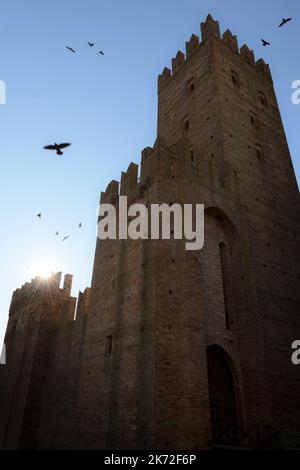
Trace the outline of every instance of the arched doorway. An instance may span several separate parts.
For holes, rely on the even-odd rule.
[[[233,376],[226,353],[219,346],[210,346],[207,350],[208,380],[209,384],[209,390],[211,417],[212,433],[213,443],[232,444],[236,442],[238,437],[238,433],[236,405]]]

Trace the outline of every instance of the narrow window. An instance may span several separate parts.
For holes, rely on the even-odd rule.
[[[267,101],[266,97],[264,93],[260,91],[259,94],[260,101],[263,106],[266,107],[267,107]]]
[[[231,71],[232,81],[234,86],[239,87],[240,83],[239,82],[239,78],[238,74],[234,71],[233,70]]]
[[[187,131],[189,130],[189,122],[190,121],[186,120],[184,122],[184,130]]]
[[[223,243],[220,243],[219,246],[220,257],[221,269],[222,278],[223,292],[224,299],[225,317],[225,321],[227,330],[230,330],[231,305],[230,303],[231,299],[230,273],[228,250],[227,246]]]
[[[105,356],[107,357],[111,356],[112,350],[112,335],[108,335],[110,336],[107,336],[106,341],[105,352]]]
[[[255,127],[257,124],[256,118],[255,114],[251,112],[250,115],[250,120],[252,127]]]
[[[263,162],[264,158],[263,155],[263,151],[261,147],[257,144],[256,147],[256,152],[257,160],[261,162]]]

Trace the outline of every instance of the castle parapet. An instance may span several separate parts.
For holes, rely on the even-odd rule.
[[[121,182],[120,195],[128,195],[135,186],[136,188],[138,181],[138,169],[139,169],[138,165],[132,162],[131,162],[126,172],[122,172],[121,178]]]
[[[264,75],[268,80],[272,81],[272,76],[270,70],[269,65],[265,63],[265,62],[261,57],[255,64],[256,69]]]
[[[59,288],[61,283],[62,272],[59,272],[52,275],[52,283],[54,287]]]
[[[159,91],[171,80],[172,74],[171,70],[169,68],[165,67],[162,73],[158,77],[158,91]]]
[[[232,34],[230,30],[228,29],[223,33],[222,37],[223,39],[234,52],[238,54],[239,52],[239,50],[237,36]]]
[[[178,72],[185,62],[185,56],[182,51],[178,51],[175,58],[172,59],[172,73],[173,75]]]
[[[206,21],[201,23],[201,28],[202,40],[203,42],[207,40],[212,36],[216,36],[216,37],[220,38],[220,29],[219,22],[214,20],[212,16],[209,14],[206,19]]]
[[[259,73],[266,79],[272,82],[272,76],[268,65],[261,59],[255,62],[254,52],[245,44],[239,50],[238,40],[237,36],[232,33],[228,28],[221,37],[220,28],[218,21],[215,21],[211,15],[208,16],[205,22],[201,23],[201,43],[198,36],[194,34],[191,35],[190,41],[186,42],[186,57],[180,50],[177,54],[176,57],[172,59],[172,71],[168,68],[165,67],[162,73],[158,77],[158,91],[159,93],[173,81],[174,76],[188,63],[188,59],[201,49],[201,46],[213,38],[228,45],[233,52],[248,64],[252,66]]]
[[[72,275],[68,274],[64,275],[64,281],[63,288],[60,288],[62,273],[58,272],[53,274],[47,278],[40,277],[38,276],[31,280],[31,282],[26,282],[22,287],[15,290],[13,294],[10,306],[9,315],[13,315],[19,309],[30,305],[36,302],[43,302],[52,303],[59,299],[65,299],[70,297],[72,286]]]
[[[78,300],[76,314],[76,321],[78,321],[84,316],[88,314],[90,304],[91,296],[91,288],[86,288],[84,292],[79,291]]]
[[[189,59],[200,47],[200,41],[198,36],[194,34],[193,33],[189,41],[187,42],[186,43],[186,58]]]
[[[101,192],[100,204],[101,203],[110,203],[114,204],[116,201],[118,197],[119,193],[119,187],[120,183],[116,180],[112,180],[108,185],[105,191],[106,192]]]
[[[255,58],[253,50],[250,50],[248,46],[245,44],[241,47],[240,52],[240,54],[243,59],[251,65],[254,66],[255,64]]]
[[[71,293],[72,288],[72,284],[73,276],[69,274],[66,274],[64,277],[63,292],[64,290],[65,295],[69,297]]]

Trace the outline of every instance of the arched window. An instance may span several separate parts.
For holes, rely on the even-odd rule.
[[[209,392],[211,417],[212,435],[214,443],[232,444],[237,440],[238,434],[235,393],[234,388],[234,382],[228,358],[225,352],[219,346],[211,346],[207,348],[207,360],[208,372]]]

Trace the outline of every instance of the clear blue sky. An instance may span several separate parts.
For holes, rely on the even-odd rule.
[[[139,162],[141,149],[154,143],[156,132],[157,95],[156,90],[157,76],[165,66],[169,66],[178,49],[184,50],[185,41],[194,33],[199,34],[199,25],[210,12],[219,20],[222,32],[228,28],[238,36],[240,46],[246,43],[254,50],[257,58],[262,57],[270,64],[298,179],[300,174],[299,151],[299,127],[300,107],[291,103],[291,82],[300,78],[299,49],[300,0],[252,0],[247,2],[238,0],[36,0],[2,0],[0,8],[0,80],[5,80],[7,87],[7,104],[0,107],[0,150],[1,160],[0,183],[1,200],[0,342],[4,334],[10,300],[13,290],[29,280],[32,269],[42,259],[49,259],[57,269],[74,274],[74,294],[90,285],[96,235],[96,213],[99,194],[111,179],[119,179],[121,170],[126,170],[130,161]],[[71,141],[73,145],[62,158],[56,158],[42,149],[44,145],[56,141]],[[277,29],[281,17],[292,16],[295,20],[281,30]],[[103,49],[105,56],[100,56],[86,45],[88,41],[96,42],[98,49]],[[262,37],[272,42],[272,48],[264,48],[259,44]],[[66,52],[66,44],[78,50],[76,55]],[[61,243],[61,237],[70,233],[72,237],[65,243]],[[40,223],[35,216],[41,210],[45,218]],[[84,222],[82,230],[76,229],[80,221]],[[60,230],[59,240],[54,236],[55,230]]]

